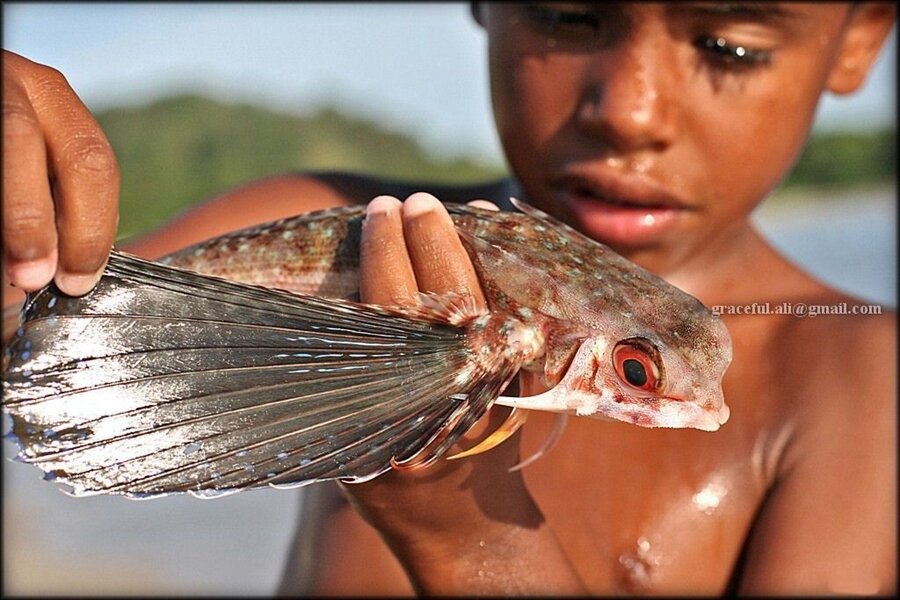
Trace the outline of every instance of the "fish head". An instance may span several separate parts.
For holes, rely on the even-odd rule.
[[[638,331],[632,326],[593,333],[581,341],[560,382],[549,392],[562,406],[564,411],[579,415],[623,421],[645,427],[688,428],[715,431],[728,420],[730,413],[722,391],[722,379],[731,359],[730,337],[722,322],[716,319],[704,322],[708,329],[702,344],[675,345],[653,330]]]
[[[730,335],[724,323],[695,298],[671,286],[656,283],[652,298],[634,294],[628,299],[628,287],[621,288],[622,297],[617,304],[583,302],[574,310],[544,310],[546,337],[541,364],[533,367],[543,371],[544,384],[551,387],[547,392],[522,400],[520,407],[617,420],[647,427],[687,428],[715,431],[728,420],[731,411],[725,402],[722,386],[724,375],[732,359],[732,345]]]
[[[501,245],[468,234],[460,235],[470,252],[491,309],[505,311],[542,323],[546,341],[543,356],[544,383],[552,388],[546,392],[520,401],[515,406],[613,419],[648,427],[694,428],[713,431],[727,421],[730,412],[723,398],[722,379],[733,355],[730,336],[723,322],[695,297],[537,209],[518,201],[514,202],[531,220],[514,215],[496,215],[494,227],[507,234]]]

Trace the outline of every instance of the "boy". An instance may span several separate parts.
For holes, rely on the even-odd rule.
[[[765,593],[891,593],[895,587],[895,323],[893,315],[796,318],[786,315],[726,315],[735,357],[723,383],[733,417],[718,433],[646,429],[576,418],[552,452],[520,472],[507,469],[540,445],[553,417],[535,412],[516,439],[482,455],[410,473],[390,472],[366,484],[339,486],[351,505],[339,502],[332,484],[309,487],[297,540],[283,584],[282,592],[394,594],[408,592],[456,594]],[[477,4],[472,9],[488,35],[495,120],[515,181],[470,188],[429,188],[434,197],[400,185],[344,175],[278,177],[250,185],[200,206],[159,232],[125,249],[151,258],[228,230],[327,206],[370,201],[362,246],[361,298],[387,305],[413,302],[415,290],[468,293],[483,302],[477,280],[449,220],[437,201],[505,200],[511,190],[711,305],[794,302],[821,305],[852,301],[796,269],[767,245],[749,224],[749,214],[787,173],[805,142],[822,92],[850,93],[861,85],[895,19],[890,4],[680,3],[676,4]],[[98,277],[115,229],[116,162],[93,120],[58,73],[13,55],[4,55],[4,256],[11,283],[29,291],[51,280],[73,295],[88,291]],[[522,377],[523,393],[537,392],[537,381]],[[484,423],[468,442],[493,426]]]

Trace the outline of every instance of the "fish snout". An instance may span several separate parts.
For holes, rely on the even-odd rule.
[[[668,394],[669,403],[676,405],[672,410],[680,410],[680,415],[684,422],[683,427],[689,427],[709,431],[716,431],[730,419],[730,407],[726,404],[723,390],[720,383],[695,381],[689,384],[680,386]]]
[[[692,384],[681,386],[681,389],[672,390],[660,403],[661,420],[669,422],[671,427],[693,428],[708,431],[717,431],[719,427],[727,422],[730,416],[730,409],[725,402],[724,395],[720,385],[708,385],[698,382]]]
[[[717,431],[721,425],[725,424],[730,416],[730,408],[726,405],[722,404],[718,409],[714,408],[709,408],[697,407],[698,409],[691,418],[686,421],[685,426],[698,429],[705,431]]]

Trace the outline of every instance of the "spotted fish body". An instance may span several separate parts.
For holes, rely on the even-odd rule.
[[[418,308],[385,308],[357,303],[360,231],[366,208],[358,206],[320,211],[236,232],[187,248],[154,263],[114,252],[96,290],[81,298],[66,297],[51,285],[28,297],[22,326],[5,351],[3,407],[13,420],[12,436],[20,445],[20,459],[40,466],[49,478],[68,484],[75,495],[110,493],[149,498],[185,490],[203,498],[266,485],[291,487],[328,479],[365,481],[394,466],[423,465],[441,457],[493,404],[613,419],[648,427],[691,427],[715,431],[729,416],[721,394],[721,379],[732,355],[727,329],[699,301],[538,210],[517,202],[522,213],[489,211],[461,205],[446,205],[478,274],[487,302],[487,312],[461,297],[422,295]],[[529,398],[499,396],[521,367],[542,373],[549,391]],[[635,356],[644,364],[637,378],[622,371]]]

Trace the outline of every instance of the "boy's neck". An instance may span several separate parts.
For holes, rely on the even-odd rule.
[[[668,255],[660,258],[659,253],[623,252],[624,256],[701,300],[708,305],[747,302],[763,299],[774,299],[821,292],[824,287],[785,259],[755,230],[748,218],[706,240],[699,246],[684,249],[682,256]],[[517,181],[511,178],[502,183],[496,202],[501,210],[515,210],[508,198],[510,196],[528,201]],[[772,282],[779,282],[776,288]]]
[[[791,263],[768,243],[749,222],[744,222],[742,226],[711,241],[685,260],[655,272],[674,285],[696,297],[707,305],[751,303],[757,301],[774,301],[823,293],[827,288]]]

